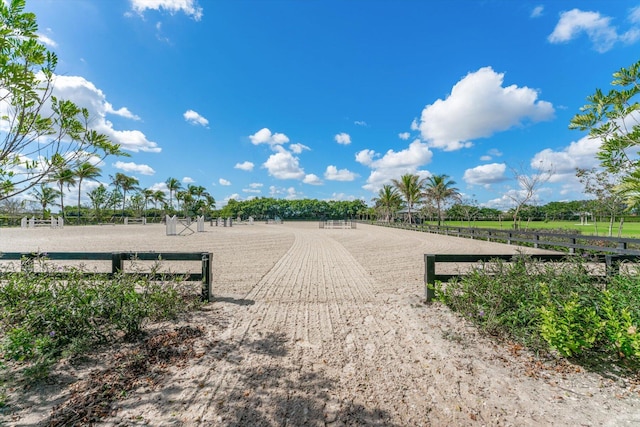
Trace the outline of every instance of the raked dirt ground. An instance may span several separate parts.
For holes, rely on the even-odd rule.
[[[205,226],[205,232],[184,236],[167,236],[161,225],[66,227],[62,229],[0,229],[0,251],[193,251],[214,253],[214,299],[205,309],[181,321],[181,326],[204,327],[202,335],[186,342],[194,356],[173,365],[157,367],[159,373],[146,383],[140,383],[116,399],[98,425],[205,426],[481,426],[625,426],[640,425],[640,393],[633,383],[606,378],[573,366],[541,363],[517,346],[495,342],[478,334],[475,329],[439,303],[424,304],[424,253],[516,253],[513,246],[359,224],[357,229],[319,229],[317,223],[255,224],[228,228]],[[93,354],[81,363],[61,362],[47,383],[10,390],[9,405],[0,416],[0,424],[13,426],[54,425],[55,409],[76,407],[92,373],[111,367],[122,349],[109,349]],[[168,323],[154,328],[175,328]]]

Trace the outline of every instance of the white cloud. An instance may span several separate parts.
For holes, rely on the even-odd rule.
[[[631,9],[630,13],[629,14],[628,20],[633,23],[640,23],[640,5],[636,7]]]
[[[261,183],[250,183],[249,186],[249,188],[246,188],[242,190],[244,192],[257,194],[261,193],[261,189],[263,186],[263,184]]]
[[[188,16],[192,17],[195,21],[199,21],[202,17],[203,11],[196,0],[131,0],[132,10],[141,15],[147,10],[152,10],[159,11],[164,10],[168,12],[172,15],[181,12]]]
[[[193,110],[187,110],[183,115],[184,119],[189,123],[193,125],[199,125],[204,127],[208,127],[209,121],[198,113]]]
[[[339,144],[347,145],[351,143],[351,138],[349,134],[343,132],[335,135],[334,140]]]
[[[493,157],[500,157],[502,156],[502,152],[497,149],[490,149],[487,153],[487,154],[480,157],[481,162],[482,161],[489,161],[493,159]]]
[[[480,157],[480,160],[483,161],[488,161],[492,160],[492,157],[488,155],[484,155]]]
[[[307,174],[303,180],[303,183],[311,185],[321,185],[324,183],[323,182],[317,175],[313,174]]]
[[[364,149],[356,154],[355,159],[357,162],[367,166],[371,165],[376,154],[375,151],[368,149]]]
[[[58,44],[52,39],[48,36],[43,34],[37,34],[38,36],[38,40],[42,43],[51,48],[57,48]]]
[[[187,184],[195,183],[196,181],[190,177],[186,176],[182,178],[182,183]]]
[[[531,18],[537,18],[542,16],[544,10],[544,6],[540,5],[538,6],[536,6],[532,11],[530,15]]]
[[[150,176],[155,174],[155,172],[150,166],[143,164],[137,164],[133,162],[127,162],[117,161],[112,165],[116,168],[122,170],[126,172],[132,172]]]
[[[225,186],[230,186],[231,184],[231,182],[223,178],[220,178],[218,182],[219,182],[220,185]]]
[[[514,85],[503,88],[504,74],[495,72],[491,67],[484,67],[475,72],[470,73],[455,84],[446,100],[439,99],[432,104],[426,106],[422,112],[420,122],[416,126],[420,129],[423,140],[428,142],[430,146],[450,151],[472,146],[471,140],[490,136],[497,132],[504,131],[528,121],[535,122],[553,119],[554,109],[551,103],[538,99],[538,92],[527,87],[518,87]]]
[[[298,193],[294,187],[282,188],[283,187],[269,186],[269,192],[270,196],[275,197],[282,197],[288,200],[301,198],[303,194],[302,193]]]
[[[364,121],[354,121],[354,124],[358,126],[361,126],[366,127],[367,125],[368,124]]]
[[[161,150],[156,143],[148,140],[144,133],[138,130],[117,130],[113,128],[113,123],[106,119],[108,114],[117,115],[125,118],[137,120],[138,118],[126,108],[114,109],[111,104],[107,102],[105,94],[92,83],[80,76],[55,76],[53,95],[60,99],[67,99],[88,110],[92,119],[91,127],[98,132],[106,135],[113,143],[120,144],[123,150],[135,152],[141,151],[150,152],[160,152]]]
[[[285,134],[279,133],[272,134],[268,128],[264,128],[249,136],[251,142],[255,145],[263,144],[267,144],[271,146],[281,145],[289,142],[289,138]]]
[[[338,170],[336,166],[330,165],[326,168],[324,175],[325,179],[333,181],[353,181],[358,175],[352,172],[347,169],[342,169]]]
[[[372,150],[362,150],[356,154],[356,161],[371,168],[372,170],[366,184],[362,187],[368,190],[376,192],[386,183],[406,173],[416,173],[422,176],[429,176],[429,172],[417,170],[419,167],[430,162],[433,154],[430,150],[427,144],[423,143],[419,140],[415,140],[405,149],[397,152],[390,149],[381,157]]]
[[[293,153],[298,154],[302,153],[302,151],[306,150],[310,150],[310,148],[309,147],[299,143],[294,143],[296,144],[291,144],[290,143],[289,148]]]
[[[600,150],[601,140],[586,136],[579,140],[572,142],[566,147],[558,152],[551,149],[545,149],[535,154],[531,161],[531,167],[535,169],[544,169],[551,168],[552,173],[549,182],[566,182],[575,179],[575,173],[577,168],[582,168],[587,169],[598,166],[599,162],[595,154]]]
[[[410,133],[408,132],[402,132],[404,133],[399,133],[398,136],[401,140],[408,140],[410,137]]]
[[[463,179],[467,184],[474,185],[481,185],[485,186],[508,180],[505,176],[506,166],[504,163],[493,163],[489,164],[481,165],[474,168],[468,169],[464,172]]]
[[[616,27],[612,26],[610,17],[603,16],[598,12],[588,11],[584,11],[577,9],[561,12],[559,21],[553,31],[548,37],[549,43],[565,43],[570,41],[585,33],[593,45],[595,50],[601,53],[608,51],[619,41],[630,44],[638,40],[640,36],[640,29],[636,28],[632,28],[625,33],[619,35]],[[637,23],[640,15],[637,8],[633,8],[629,16],[629,20],[633,23]]]
[[[245,161],[241,163],[236,163],[236,164],[234,167],[234,168],[246,171],[252,171],[254,167],[254,163],[253,163],[249,161]]]
[[[289,152],[280,147],[277,153],[271,155],[263,165],[268,170],[268,174],[278,179],[295,179],[302,180],[305,176],[304,170],[300,167],[298,158],[294,156]]]

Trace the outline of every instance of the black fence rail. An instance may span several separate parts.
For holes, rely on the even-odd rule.
[[[436,267],[436,263],[480,263],[494,261],[492,260],[513,261],[525,257],[537,262],[564,261],[570,261],[571,256],[564,254],[529,254],[525,255],[515,254],[495,254],[491,255],[483,254],[424,254],[425,270],[424,276],[426,301],[429,302],[435,298],[435,281],[446,282],[453,278],[461,277],[465,275],[464,271],[453,274],[437,274]],[[619,273],[622,262],[629,262],[636,263],[640,262],[640,255],[625,255],[601,254],[588,257],[588,262],[597,264],[604,265],[604,277]]]
[[[373,225],[376,225],[460,237],[533,247],[546,249],[563,250],[571,254],[583,252],[624,254],[629,255],[640,255],[640,239],[568,234],[552,232],[517,230],[512,230],[466,227],[441,226],[425,224],[389,223],[377,222]]]
[[[110,271],[105,273],[95,272],[84,272],[86,276],[107,274],[112,277],[116,274],[134,274],[146,277],[152,280],[164,280],[169,275],[181,276],[186,281],[202,281],[201,299],[206,302],[210,301],[211,297],[212,271],[212,254],[204,252],[200,253],[176,252],[46,252],[5,252],[0,254],[0,261],[20,261],[20,270],[26,272],[33,272],[37,274],[53,274],[49,272],[34,272],[35,264],[36,260],[51,261],[110,261]],[[165,273],[126,272],[125,267],[125,261],[155,261],[159,262],[170,261],[201,261],[201,273],[181,273],[177,272]],[[65,277],[65,271],[55,271],[56,276]],[[0,272],[0,277],[8,273]]]

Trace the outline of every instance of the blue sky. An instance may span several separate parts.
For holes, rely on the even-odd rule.
[[[448,174],[465,197],[482,205],[506,209],[511,205],[508,195],[519,190],[513,171],[528,173],[551,168],[554,173],[537,195],[537,203],[585,198],[575,176],[575,167],[594,167],[599,143],[568,127],[570,120],[596,88],[610,89],[611,73],[640,59],[640,1],[531,1],[303,0],[28,0],[26,9],[36,13],[42,41],[59,56],[55,94],[89,108],[94,117],[93,126],[121,145],[132,157],[108,158],[101,164],[104,184],[118,171],[136,177],[144,188],[162,189],[168,176],[205,187],[222,207],[230,197],[241,201],[252,197],[305,198],[371,201],[381,186],[406,173]],[[98,183],[83,183],[88,191]]]

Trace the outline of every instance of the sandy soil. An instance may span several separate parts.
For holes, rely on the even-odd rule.
[[[191,355],[174,364],[164,364],[147,382],[139,382],[113,402],[100,425],[207,426],[232,426],[365,425],[370,426],[485,425],[523,426],[558,425],[640,425],[640,394],[633,384],[567,365],[545,365],[515,345],[493,343],[445,307],[436,303],[424,305],[424,253],[516,253],[512,246],[358,224],[357,230],[319,229],[316,223],[290,223],[270,225],[256,223],[225,228],[206,226],[206,232],[185,236],[166,236],[163,227],[157,225],[137,226],[67,227],[61,230],[0,229],[0,251],[193,251],[214,253],[214,301],[201,311],[182,322],[182,326],[202,327],[203,334],[173,345],[177,348],[188,347]],[[10,406],[0,417],[0,423],[18,426],[51,424],[57,410],[87,390],[90,373],[108,367],[115,359],[113,351],[94,354],[81,364],[62,362],[47,384],[12,390]],[[171,329],[173,325],[155,326]]]

